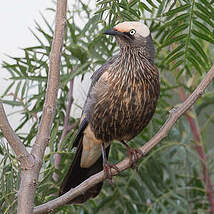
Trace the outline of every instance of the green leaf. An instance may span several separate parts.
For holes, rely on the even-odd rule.
[[[212,13],[214,12],[214,8],[212,7],[212,3],[206,0],[200,0],[204,5],[205,6],[210,9]]]
[[[193,22],[197,27],[203,31],[203,33],[207,34],[211,36],[212,36],[212,34],[208,28],[206,27],[207,26],[201,23],[196,20],[193,20]]]
[[[152,13],[152,10],[144,3],[140,2],[139,5],[139,7],[143,14],[144,14],[144,10],[148,11],[148,12]]]
[[[152,0],[147,0],[147,3],[150,4],[152,8],[158,8],[158,6],[154,4]]]
[[[111,9],[108,5],[107,7],[104,7],[100,9],[95,12],[95,16],[97,14],[99,14]]]
[[[197,31],[193,29],[191,30],[193,31],[191,31],[194,35],[203,40],[205,40],[213,44],[214,44],[214,39],[209,37],[208,36]]]
[[[169,59],[165,62],[168,64],[175,60],[176,60],[182,56],[184,56],[184,51],[181,51],[177,53],[172,56],[173,57],[167,58]]]
[[[75,35],[75,31],[74,26],[76,26],[72,23],[71,25],[68,21],[67,24],[67,25],[69,29],[71,37],[72,38],[74,43],[77,43],[77,36]]]
[[[166,0],[157,0],[159,3],[160,4],[158,9],[157,16],[158,17],[160,17],[162,14],[165,4]]]
[[[176,37],[170,39],[164,42],[164,44],[160,47],[164,47],[176,42],[183,40],[185,40],[187,36],[187,34],[183,34],[181,35],[180,35]]]
[[[52,34],[53,35],[54,34],[54,30],[53,29],[45,17],[41,12],[40,14],[41,16],[46,25]]]
[[[119,6],[120,7],[124,9],[125,10],[121,11],[121,14],[127,13],[126,14],[130,13],[137,17],[137,18],[141,18],[140,17],[137,12],[133,9],[129,8],[128,7],[128,10],[126,6],[122,4],[118,4]]]
[[[19,91],[20,92],[21,83],[23,82],[19,81],[16,87],[15,92],[14,101],[18,96]]]
[[[126,19],[124,20],[134,21],[135,20],[129,13],[124,10],[122,12],[121,10],[121,15]]]
[[[181,44],[177,47],[171,52],[167,55],[167,58],[166,56],[162,62],[161,61],[161,65],[162,65],[169,59],[173,56],[185,46],[185,44]]]
[[[171,70],[174,70],[179,66],[183,64],[183,60],[177,60],[175,64],[172,66]],[[182,71],[179,71],[179,75],[178,73],[179,76],[178,77],[182,74]],[[177,79],[178,79],[179,78],[177,78]]]
[[[184,5],[183,5],[172,10],[168,11],[168,12],[163,14],[164,16],[168,16],[175,15],[176,13],[176,15],[180,12],[187,10],[190,6],[190,4],[186,4]]]
[[[23,99],[27,88],[27,81],[25,81],[21,91],[21,99]]]
[[[187,55],[187,58],[192,64],[199,73],[202,74],[201,71],[200,67],[198,63],[191,55]]]
[[[2,103],[7,104],[13,106],[22,106],[22,103],[18,101],[14,101],[1,99]]]
[[[182,31],[183,31],[190,25],[186,24],[181,24],[180,26],[176,27],[176,28],[171,30],[166,39],[166,41],[170,39],[174,36],[181,32]]]
[[[197,17],[201,19],[206,23],[208,24],[213,28],[214,28],[214,24],[209,18],[199,11],[197,10],[195,10],[194,13],[196,16]]]
[[[133,0],[129,1],[128,5],[129,3],[129,7],[133,7],[135,5],[140,1],[138,0]]]
[[[106,0],[102,1],[98,1],[100,2],[97,1],[96,7],[97,6],[104,4],[107,5],[108,3],[112,3],[112,0]]]
[[[161,29],[166,29],[167,27],[172,26],[181,21],[184,22],[186,19],[187,17],[188,19],[189,15],[190,14],[187,13],[183,14],[179,16],[176,17],[170,21],[166,22],[167,23],[162,26],[161,25]]]
[[[197,41],[198,40],[191,39],[190,37],[190,42],[193,46],[200,54],[203,58],[207,65],[209,65],[209,61],[206,54],[205,53],[201,46]]]
[[[14,80],[7,88],[4,92],[1,97],[7,96],[8,94],[8,93],[15,83]]]
[[[214,17],[212,13],[211,15],[208,10],[207,11],[207,7],[206,9],[202,4],[196,2],[195,4],[199,11],[204,12],[202,13],[211,19],[213,19],[214,21]]]
[[[208,67],[205,65],[205,64],[197,54],[192,48],[188,48],[188,50],[190,53],[190,54],[195,60],[196,61],[205,69]]]

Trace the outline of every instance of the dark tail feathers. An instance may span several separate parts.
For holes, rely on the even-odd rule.
[[[82,147],[82,140],[83,136],[81,136],[77,150],[74,158],[68,172],[65,177],[62,183],[60,188],[59,195],[61,195],[67,192],[72,188],[74,188],[80,184],[91,176],[103,170],[103,163],[102,156],[89,168],[82,168],[80,167],[80,163],[83,145]],[[78,203],[83,203],[89,199],[97,196],[101,190],[103,183],[104,182],[100,182],[82,194],[71,200],[69,203],[80,204]],[[108,152],[109,154],[110,145],[107,149],[106,147],[106,153],[108,159]]]

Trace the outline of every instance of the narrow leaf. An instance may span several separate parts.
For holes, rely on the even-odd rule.
[[[171,32],[170,30],[170,33],[168,35],[166,39],[166,41],[173,37],[174,36],[182,31],[183,31],[190,25],[186,24],[183,24],[179,26],[174,29],[173,28]]]
[[[183,5],[179,7],[178,7],[175,9],[171,10],[166,13],[162,14],[165,16],[175,15],[176,13],[176,15],[180,12],[187,10],[190,6],[190,4],[187,4]]]
[[[211,10],[213,14],[214,11],[214,8],[212,7],[212,3],[206,0],[200,0],[204,5],[205,6]]]
[[[209,14],[211,13],[206,9],[208,8],[206,8],[201,4],[196,2],[195,4],[196,6],[199,10],[200,11],[205,15],[210,18],[213,19],[214,19],[214,18],[213,14]]]
[[[178,61],[176,61],[176,62],[171,69],[172,70],[174,70],[179,66],[183,64],[183,59],[182,59]],[[180,74],[183,74],[181,73],[183,72],[179,71]]]
[[[129,7],[133,7],[135,5],[137,5],[135,4],[139,2],[139,0],[133,0],[129,2]]]
[[[188,34],[183,34],[181,35],[180,35],[176,37],[172,38],[169,40],[165,42],[164,43],[161,47],[164,47],[176,42],[180,41],[181,40],[186,39],[187,35]]]
[[[174,55],[165,62],[168,64],[173,61],[178,59],[179,58],[184,55],[184,51],[182,51],[178,52],[178,53]]]
[[[162,26],[161,25],[161,30],[162,28],[165,29],[167,28],[165,27],[172,26],[178,22],[181,21],[183,21],[181,22],[185,21],[186,18],[190,16],[188,15],[190,14],[186,13],[184,14],[183,14],[179,16],[178,16],[170,21],[169,21],[165,24]]]
[[[201,71],[200,67],[198,63],[192,56],[188,55],[187,58],[192,64],[199,73],[202,74]]]
[[[21,102],[17,101],[6,100],[2,100],[1,99],[2,103],[7,104],[13,106],[20,106],[23,104]]]
[[[158,9],[157,16],[158,17],[162,15],[163,10],[166,0],[162,0],[161,2],[161,0],[157,0],[159,3],[160,4]]]
[[[10,91],[10,90],[15,83],[15,81],[13,81],[7,88],[4,92],[2,96],[1,97],[7,96],[9,91]]]
[[[166,58],[161,62],[161,65],[164,63],[170,58],[183,48],[185,45],[186,44],[182,44],[176,48],[171,52],[170,52]]]
[[[24,81],[24,84],[21,91],[21,98],[23,99],[26,91],[27,85],[27,81]]]
[[[142,13],[144,13],[144,9],[149,12],[152,13],[152,10],[144,3],[140,2],[139,5],[140,10],[141,8]]]
[[[206,16],[202,13],[197,10],[194,11],[194,12],[197,17],[201,19],[206,23],[209,24],[213,29],[214,27],[214,23]]]
[[[16,87],[15,93],[14,100],[18,97],[18,94],[20,90],[21,84],[23,82],[19,81]]]
[[[202,60],[192,48],[188,48],[188,50],[190,53],[190,54],[195,60],[196,61],[203,67],[206,69],[207,66],[205,64]]]
[[[154,4],[152,0],[147,0],[147,3],[150,4],[152,8],[158,8],[158,6]]]
[[[208,28],[206,27],[207,26],[201,23],[196,20],[193,20],[193,23],[206,34],[210,35],[211,37],[212,35],[212,34]]]
[[[214,39],[211,38],[206,35],[199,32],[193,29],[192,28],[192,33],[199,38],[202,38],[200,39],[205,40],[213,44],[214,44]]]
[[[209,63],[209,61],[207,56],[201,46],[197,41],[198,40],[195,40],[191,38],[190,41],[190,42],[193,46],[200,54],[203,58],[208,65]]]

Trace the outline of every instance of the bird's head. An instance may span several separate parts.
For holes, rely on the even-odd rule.
[[[115,36],[117,42],[120,47],[120,48],[129,47],[132,49],[134,48],[134,49],[138,48],[143,49],[148,58],[149,58],[153,60],[154,59],[155,51],[153,42],[149,28],[144,24],[140,22],[136,22],[134,21],[132,22],[123,22],[118,24],[112,29],[105,31],[104,34],[111,35]]]

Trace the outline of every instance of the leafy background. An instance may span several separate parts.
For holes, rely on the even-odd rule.
[[[161,73],[161,95],[155,115],[146,129],[130,143],[134,147],[140,146],[150,139],[158,130],[167,118],[169,110],[182,101],[184,95],[188,96],[198,84],[214,62],[213,58],[214,52],[214,0],[159,0],[155,1],[151,0],[144,1],[136,0],[97,0],[95,9],[88,7],[92,1],[75,1],[68,11],[66,33],[61,65],[61,76],[55,117],[51,133],[51,140],[45,155],[35,199],[35,204],[38,205],[57,197],[59,185],[71,161],[74,152],[70,149],[78,126],[68,132],[59,149],[62,158],[59,171],[55,169],[54,158],[63,130],[63,122],[66,115],[66,106],[69,89],[69,83],[74,78],[80,75],[83,80],[86,73],[96,69],[118,50],[113,39],[102,35],[102,31],[120,22],[130,20],[144,20],[151,30],[157,52],[155,63]],[[214,185],[213,165],[214,159],[213,135],[214,123],[214,89],[212,83],[203,96],[186,115],[181,118],[172,129],[167,137],[147,156],[140,161],[137,170],[129,169],[114,178],[114,186],[105,182],[104,188],[98,197],[80,206],[65,206],[55,211],[57,213],[121,213],[209,213],[210,202],[206,196],[209,189],[213,193],[213,186],[207,189],[207,181],[203,182],[205,165],[207,167],[211,181]],[[47,83],[48,67],[48,62],[53,36],[53,27],[43,15],[43,19],[48,29],[44,30],[37,22],[33,33],[41,45],[23,49],[24,57],[11,57],[14,63],[3,62],[3,66],[9,74],[9,84],[1,99],[6,105],[18,106],[22,114],[22,118],[15,131],[27,147],[31,147],[37,132],[42,110]],[[1,134],[0,147],[0,177],[0,213],[16,213],[17,195],[20,174],[19,164]],[[115,163],[128,156],[122,144],[115,142],[112,146],[110,156],[110,162]],[[200,142],[195,140],[194,131],[190,126],[188,118],[193,120],[200,138]],[[202,148],[207,160],[202,160],[197,151],[198,147]],[[23,133],[23,127],[30,121],[31,126],[28,133]],[[59,177],[58,182],[54,181],[52,176],[55,171]],[[69,124],[79,123],[72,116],[69,120]],[[78,24],[81,19],[83,27]],[[54,9],[49,9],[55,13]]]

